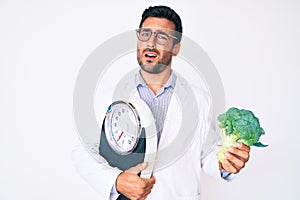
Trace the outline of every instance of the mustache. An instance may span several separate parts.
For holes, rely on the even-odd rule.
[[[158,55],[160,55],[159,51],[155,50],[157,49],[152,49],[148,48],[144,50],[143,49],[143,54],[146,52],[153,52],[157,54]]]

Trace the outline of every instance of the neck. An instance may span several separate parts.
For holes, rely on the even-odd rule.
[[[157,94],[159,90],[163,87],[168,80],[170,76],[171,72],[171,68],[169,67],[168,66],[165,70],[158,74],[153,74],[146,72],[142,70],[140,71],[141,73],[141,75],[148,86],[155,94]]]

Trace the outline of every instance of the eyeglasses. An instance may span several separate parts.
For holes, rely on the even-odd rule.
[[[151,38],[152,34],[154,34],[155,40],[157,44],[163,45],[167,44],[170,39],[170,38],[177,39],[177,37],[173,36],[161,31],[157,32],[152,32],[152,30],[150,29],[137,29],[136,31],[138,39],[143,42],[145,42],[149,40]]]

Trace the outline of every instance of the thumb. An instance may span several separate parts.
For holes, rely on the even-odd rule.
[[[148,164],[147,162],[143,162],[145,163],[141,163],[125,171],[132,174],[138,174],[143,170],[147,168]]]

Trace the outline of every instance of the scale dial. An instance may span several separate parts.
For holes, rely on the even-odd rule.
[[[121,101],[117,101],[110,105],[106,113],[105,122],[105,132],[106,138],[109,144],[113,150],[117,153],[121,155],[127,155],[131,153],[135,148],[138,142],[140,136],[141,130],[141,125],[138,114],[135,108],[129,103]]]

